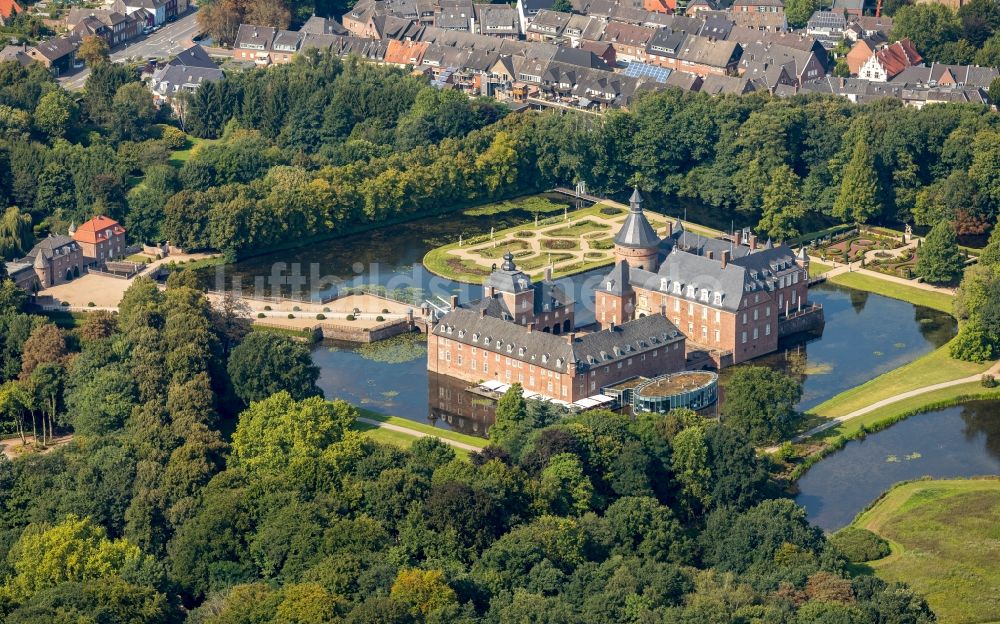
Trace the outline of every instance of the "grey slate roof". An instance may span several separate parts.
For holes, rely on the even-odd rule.
[[[51,258],[55,255],[62,255],[78,248],[78,243],[71,237],[64,235],[51,235],[43,239],[32,248],[25,257],[24,260],[30,259],[33,263],[39,256],[46,260]]]
[[[529,332],[527,327],[489,316],[482,316],[477,311],[459,308],[448,312],[432,330],[436,334],[461,343],[497,353],[553,371],[572,373],[604,365],[682,341],[684,337],[671,322],[661,315],[655,314],[627,322],[614,328],[588,334],[575,338],[536,331]]]
[[[218,68],[218,65],[213,61],[205,50],[200,45],[196,44],[191,47],[179,53],[166,64],[171,65],[177,65],[187,67],[198,67],[212,69]]]
[[[299,31],[305,34],[346,34],[348,31],[339,23],[333,19],[321,17],[313,15],[303,25]]]
[[[600,286],[600,290],[619,296],[631,291],[631,286],[629,282],[629,264],[623,260],[617,263],[612,270],[602,281]]]
[[[633,192],[630,202],[630,208],[629,213],[614,240],[615,244],[623,247],[638,248],[647,248],[659,246],[660,240],[644,215],[641,206],[642,199],[636,187]]]

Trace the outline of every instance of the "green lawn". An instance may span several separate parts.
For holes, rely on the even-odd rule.
[[[810,261],[809,268],[809,276],[814,277],[822,274],[832,269],[832,266],[821,262],[815,261]]]
[[[965,624],[1000,621],[1000,524],[996,520],[1000,515],[1000,479],[966,480],[918,481],[897,485],[871,508],[857,517],[852,525],[873,531],[890,542],[892,553],[889,557],[869,564],[877,576],[887,581],[903,581],[924,596],[943,624]]]
[[[952,314],[952,296],[945,293],[925,290],[858,273],[850,272],[830,278],[830,282],[906,301]]]
[[[184,149],[174,151],[171,155],[169,163],[179,169],[186,162],[197,149],[204,145],[210,145],[218,142],[220,139],[202,139],[188,136],[189,146]]]
[[[949,356],[948,345],[945,345],[905,365],[881,375],[863,384],[842,392],[812,409],[810,413],[825,418],[829,418],[845,415],[865,406],[916,388],[961,378],[983,372],[991,366],[992,362],[980,364],[954,360]]]
[[[62,329],[73,329],[83,324],[87,317],[88,312],[72,312],[61,310],[56,311],[44,311],[40,314],[47,317],[58,327]]]
[[[438,437],[468,444],[481,448],[485,447],[489,443],[486,439],[456,432],[446,427],[438,427],[394,416],[388,416],[358,406],[361,416],[373,420],[396,425]],[[363,423],[356,423],[362,426]]]

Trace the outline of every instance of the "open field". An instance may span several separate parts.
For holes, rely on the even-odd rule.
[[[860,514],[852,525],[873,531],[890,542],[892,555],[868,565],[885,581],[904,581],[925,597],[943,624],[967,624],[1000,621],[1000,527],[996,520],[1000,515],[1000,480],[990,479],[919,481],[897,485],[868,510]]]
[[[563,277],[611,264],[613,256],[607,251],[613,247],[611,236],[617,231],[627,215],[627,207],[613,202],[603,202],[583,209],[547,217],[543,220],[494,232],[491,239],[487,232],[464,241],[451,243],[431,250],[423,258],[423,265],[433,273],[458,281],[476,283],[489,273],[493,264],[508,250],[514,255],[517,266],[535,278],[541,277],[544,268],[551,265],[554,277]],[[669,218],[647,210],[646,214],[653,225],[662,233]],[[708,236],[718,236],[722,232],[685,222],[684,227],[691,231]],[[488,205],[472,211],[484,210],[488,214],[499,208]]]

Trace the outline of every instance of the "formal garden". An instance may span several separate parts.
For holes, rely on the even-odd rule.
[[[539,198],[526,198],[527,202],[539,209],[533,210],[534,220],[517,226],[467,237],[459,236],[457,240],[431,250],[423,259],[424,266],[437,275],[464,282],[479,282],[494,269],[508,251],[512,254],[518,267],[536,279],[550,266],[554,277],[568,276],[613,263],[614,237],[625,220],[627,208],[618,203],[607,201],[574,211]],[[646,217],[661,236],[665,233],[669,217],[646,210]],[[684,227],[700,234],[717,237],[721,232],[685,222]],[[478,214],[503,212],[502,204],[468,209]]]
[[[866,254],[871,251],[876,251],[883,254],[885,258],[893,258],[897,255],[891,252],[904,246],[904,236],[894,231],[880,228],[855,228],[849,230],[829,235],[814,242],[814,248],[811,255],[820,257],[825,260],[845,263],[863,260]]]

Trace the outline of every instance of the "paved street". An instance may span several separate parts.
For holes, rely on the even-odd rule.
[[[112,51],[111,60],[118,62],[133,58],[138,59],[145,59],[149,57],[165,58],[177,53],[190,46],[192,38],[198,31],[196,16],[196,11],[192,10],[187,14],[174,22],[169,22],[160,30],[132,41],[125,46]],[[72,90],[82,89],[89,73],[89,69],[85,68],[75,73],[59,79],[65,88]]]

